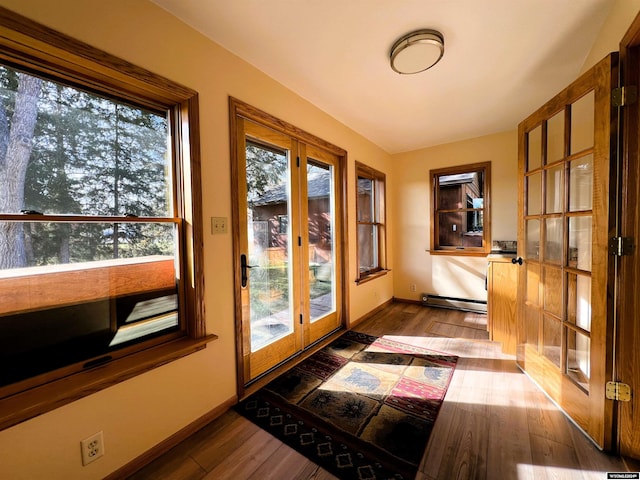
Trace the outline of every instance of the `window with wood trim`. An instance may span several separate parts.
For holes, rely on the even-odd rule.
[[[0,8],[0,21],[6,32],[0,40],[0,429],[199,349],[213,336],[206,336],[202,302],[202,233],[196,92]],[[55,390],[57,398],[48,400],[50,392]],[[64,378],[65,387],[56,384]]]
[[[357,235],[358,283],[386,272],[386,237],[385,214],[385,174],[356,161],[356,186],[357,198],[356,202],[357,214]]]
[[[490,162],[480,163],[439,169],[430,171],[432,191],[431,253],[440,254],[469,255],[486,255],[490,250]]]

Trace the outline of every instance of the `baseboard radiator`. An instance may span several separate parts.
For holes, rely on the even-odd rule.
[[[425,306],[443,308],[480,313],[487,313],[487,302],[482,300],[468,299],[435,295],[425,293],[421,295],[421,304]]]

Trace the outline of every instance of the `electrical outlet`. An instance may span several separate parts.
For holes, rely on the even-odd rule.
[[[227,217],[211,217],[211,234],[222,234],[227,233]]]
[[[416,284],[411,284],[410,287],[410,291],[412,292],[416,292]]]
[[[104,455],[104,449],[103,432],[101,431],[81,441],[82,464],[85,466],[90,463]]]

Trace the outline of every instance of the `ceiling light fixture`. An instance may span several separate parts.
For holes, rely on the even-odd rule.
[[[437,31],[429,29],[422,29],[410,33],[397,40],[393,46],[390,53],[390,64],[392,69],[396,72],[402,74],[414,74],[427,70],[436,64],[442,57],[444,53],[444,39],[441,33]]]

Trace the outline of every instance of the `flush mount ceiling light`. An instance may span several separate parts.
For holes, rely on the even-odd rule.
[[[437,31],[428,29],[423,29],[409,33],[398,40],[393,46],[390,53],[390,64],[392,69],[396,72],[402,74],[414,74],[427,70],[437,63],[442,57],[444,53],[444,39],[441,33]]]

